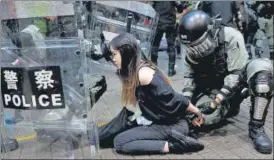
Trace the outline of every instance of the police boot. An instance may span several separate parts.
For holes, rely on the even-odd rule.
[[[259,152],[265,154],[270,154],[272,151],[272,142],[268,135],[265,132],[264,128],[263,128],[267,114],[267,110],[269,106],[273,93],[273,78],[272,74],[265,71],[257,73],[256,73],[253,78],[250,79],[250,84],[251,94],[251,106],[250,115],[251,119],[249,123],[249,135],[253,141],[254,143],[255,149]]]
[[[170,77],[176,74],[175,65],[175,63],[169,63],[168,73],[168,77],[169,75]]]
[[[169,150],[171,153],[177,153],[192,152],[196,152],[202,150],[204,147],[204,145],[197,140],[189,136],[185,135],[182,133],[175,130],[171,130],[171,132],[169,136],[169,140],[168,144]]]
[[[264,127],[263,129],[264,124],[265,123],[261,121],[251,120],[249,123],[249,135],[252,140],[253,140],[255,148],[258,152],[265,154],[271,154],[272,150],[272,142],[268,135],[265,132]]]

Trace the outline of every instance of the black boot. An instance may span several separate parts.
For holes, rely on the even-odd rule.
[[[172,130],[170,135],[168,144],[170,153],[177,153],[192,152],[196,152],[202,150],[204,147],[204,145],[197,140],[191,137],[185,135],[181,133],[176,131],[177,130]]]
[[[169,63],[168,73],[168,77],[169,75],[170,77],[176,74],[175,67],[175,63]]]
[[[249,123],[249,135],[252,140],[253,140],[255,147],[256,150],[261,153],[266,154],[271,154],[272,152],[272,142],[268,135],[265,132],[264,127],[263,129],[264,123],[261,121],[251,120]]]
[[[257,73],[251,78],[250,79],[249,85],[251,92],[251,103],[250,114],[249,131],[249,135],[253,141],[255,146],[255,148],[258,152],[266,154],[270,154],[272,151],[272,142],[271,140],[265,132],[263,127],[265,122],[268,110],[269,105],[273,95],[273,73],[266,71],[262,71]]]

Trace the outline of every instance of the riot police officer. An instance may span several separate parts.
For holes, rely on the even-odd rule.
[[[263,52],[263,42],[265,35],[268,41],[270,52],[270,59],[274,60],[273,59],[273,53],[274,55],[273,46],[273,14],[274,6],[273,2],[269,1],[256,1],[255,6],[256,11],[258,16],[257,23],[258,21],[259,28],[255,34],[256,45],[261,53]]]
[[[255,34],[259,27],[257,20],[258,18],[257,14],[254,9],[254,4],[257,2],[253,1],[246,1],[248,2],[244,2],[244,12],[245,20],[243,29],[243,33],[246,44],[246,48],[248,51],[249,55],[249,59],[252,59],[254,54],[257,58],[259,58],[261,57],[260,53],[258,49],[254,47],[255,45],[254,38]],[[255,49],[252,49],[253,48]]]
[[[153,45],[151,55],[151,61],[157,64],[158,55],[158,51],[161,40],[164,33],[166,34],[167,44],[167,50],[169,57],[169,63],[168,76],[172,76],[176,74],[175,67],[176,54],[175,49],[176,29],[175,25],[176,23],[176,8],[180,14],[183,10],[183,5],[174,1],[153,1],[152,5],[155,10],[155,11],[159,13],[159,17],[158,24],[155,35],[155,40],[154,38]]]
[[[222,119],[237,115],[239,112],[240,103],[248,96],[248,90],[251,97],[249,132],[249,136],[253,139],[256,150],[262,153],[272,153],[272,144],[271,140],[265,132],[263,128],[267,114],[267,110],[273,95],[273,69],[270,59],[260,59],[248,60],[248,54],[246,50],[242,34],[234,28],[221,25],[220,19],[211,19],[204,11],[194,10],[185,15],[180,21],[179,27],[180,41],[186,49],[187,53],[185,58],[186,70],[184,74],[184,85],[183,94],[189,97],[192,103],[199,107],[203,110],[205,122],[204,126],[219,123]]]

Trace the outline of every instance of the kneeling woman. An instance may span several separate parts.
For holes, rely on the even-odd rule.
[[[199,125],[203,123],[202,113],[194,106],[181,94],[175,92],[171,86],[169,81],[156,66],[151,63],[145,56],[141,56],[141,50],[139,45],[134,36],[128,33],[122,33],[113,39],[110,43],[110,50],[112,53],[112,58],[114,65],[118,68],[117,73],[122,82],[122,102],[124,106],[121,112],[109,123],[99,128],[99,136],[101,148],[102,147],[112,142],[117,152],[130,153],[130,154],[155,153],[163,153],[172,152],[181,153],[191,151],[197,151],[202,150],[205,146],[193,138],[188,136],[189,129],[188,124],[184,118],[186,112],[193,112],[196,117],[192,122],[194,124]]]

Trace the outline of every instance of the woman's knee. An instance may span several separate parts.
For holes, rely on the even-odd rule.
[[[114,138],[113,143],[114,147],[116,151],[122,151],[123,145],[124,145],[122,136],[118,135]]]

